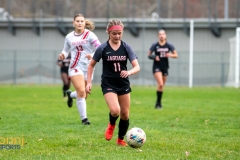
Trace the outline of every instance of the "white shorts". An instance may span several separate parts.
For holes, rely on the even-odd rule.
[[[69,77],[70,77],[81,74],[82,75],[83,75],[85,80],[87,80],[87,71],[83,71],[79,68],[81,67],[75,67],[77,68],[69,69],[68,74],[69,72]],[[93,78],[93,72],[92,74],[92,80]]]

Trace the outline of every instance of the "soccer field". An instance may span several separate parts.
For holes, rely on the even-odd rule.
[[[148,160],[166,159],[239,159],[240,155],[240,90],[233,88],[223,88],[211,87],[190,89],[185,87],[166,87],[163,97],[163,110],[158,110],[154,109],[155,99],[155,87],[150,87],[136,86],[132,87],[130,117],[130,127],[139,127],[143,129],[147,136],[147,140],[143,147],[139,150],[128,147],[120,147],[116,145],[117,129],[115,131],[113,139],[109,141],[104,140],[104,132],[108,122],[108,114],[109,112],[99,86],[93,86],[92,94],[87,98],[88,112],[88,117],[91,122],[91,126],[82,126],[75,102],[72,108],[67,108],[66,101],[61,96],[61,85],[0,85],[0,159],[74,159],[107,159],[111,160],[122,159],[150,159]],[[20,145],[21,148],[15,149],[3,148],[8,143]]]

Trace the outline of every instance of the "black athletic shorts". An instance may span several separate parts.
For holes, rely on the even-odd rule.
[[[131,92],[130,83],[128,78],[121,78],[117,77],[119,78],[107,77],[102,77],[101,83],[101,87],[102,89],[103,95],[110,92],[116,93],[118,95],[122,95],[127,94]]]
[[[67,73],[68,75],[68,67],[62,67],[60,70],[61,73]]]
[[[154,64],[153,65],[152,70],[153,74],[157,72],[162,72],[163,77],[164,76],[168,76],[168,68],[166,67],[161,67],[160,65]]]
[[[105,86],[103,87],[102,88],[103,95],[107,94],[106,93],[112,92],[117,94],[118,95],[122,95],[127,94],[131,92],[131,87],[127,86],[122,88],[122,89],[112,87],[108,86],[110,87]]]

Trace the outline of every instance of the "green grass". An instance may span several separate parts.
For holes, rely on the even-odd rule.
[[[10,137],[19,137],[24,139],[24,145],[18,150],[12,150],[0,149],[0,159],[61,159],[107,159],[111,160],[122,159],[147,159],[151,160],[166,159],[171,159],[175,160],[180,159],[239,159],[240,155],[240,90],[232,88],[197,88],[189,89],[185,87],[166,87],[163,97],[163,110],[154,110],[155,96],[155,87],[132,87],[131,100],[130,127],[136,126],[142,128],[146,133],[148,139],[140,151],[129,147],[122,147],[116,146],[117,130],[116,130],[112,141],[105,141],[103,134],[108,121],[108,109],[103,98],[100,87],[94,86],[92,92],[87,101],[88,107],[88,116],[92,124],[89,126],[82,126],[80,120],[75,102],[72,108],[66,107],[66,101],[61,98],[61,85],[0,85],[0,144]],[[190,154],[186,157],[186,151]]]

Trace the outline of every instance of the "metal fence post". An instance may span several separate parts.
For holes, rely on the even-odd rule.
[[[14,84],[16,84],[17,74],[17,59],[16,61],[17,55],[16,50],[14,50],[13,55],[14,53],[13,66],[13,80]]]

